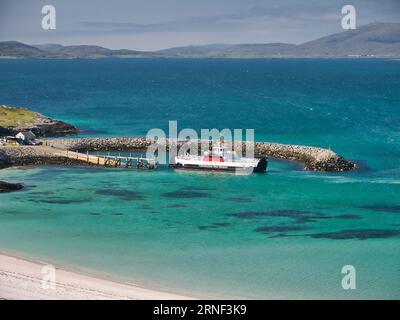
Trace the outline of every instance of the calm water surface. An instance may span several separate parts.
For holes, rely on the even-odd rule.
[[[0,195],[0,248],[79,268],[130,280],[146,286],[202,296],[261,298],[400,298],[400,89],[400,61],[359,60],[132,60],[42,61],[16,61],[0,61],[0,103],[26,106],[56,118],[71,122],[90,132],[91,136],[123,136],[144,135],[151,127],[167,128],[169,120],[177,120],[180,128],[254,128],[258,140],[331,147],[347,158],[357,161],[361,166],[361,170],[345,173],[321,173],[307,172],[290,163],[273,161],[266,175],[238,176],[233,175],[176,172],[163,167],[154,172],[121,169],[48,167],[14,168],[0,171],[0,180],[21,181],[28,186],[23,192]],[[341,268],[349,263],[357,269],[357,290],[346,291],[341,288]]]

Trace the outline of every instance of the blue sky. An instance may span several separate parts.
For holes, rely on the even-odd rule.
[[[15,40],[31,44],[45,43],[78,44],[94,44],[116,49],[121,48],[144,50],[153,50],[177,46],[217,43],[260,43],[277,42],[300,43],[333,33],[341,31],[341,9],[343,5],[350,4],[354,5],[357,11],[357,24],[362,25],[373,22],[400,22],[400,0],[266,0],[79,0],[0,0],[0,41]],[[57,30],[44,31],[41,27],[41,7],[48,4],[55,5],[57,16]]]

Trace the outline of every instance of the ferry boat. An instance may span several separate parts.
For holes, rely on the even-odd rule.
[[[238,157],[234,151],[228,151],[223,141],[221,141],[215,146],[213,146],[212,151],[205,151],[202,156],[197,156],[188,154],[175,157],[175,163],[169,166],[178,169],[198,170],[219,171],[229,171],[237,173],[265,173],[267,168],[268,159],[265,157],[259,159],[253,158]]]

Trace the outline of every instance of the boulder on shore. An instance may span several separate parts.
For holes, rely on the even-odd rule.
[[[2,181],[0,181],[0,193],[4,193],[9,192],[21,190],[24,186],[22,184],[18,183],[9,183]]]

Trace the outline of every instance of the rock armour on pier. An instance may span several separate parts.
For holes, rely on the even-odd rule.
[[[67,157],[60,154],[57,149],[52,148],[48,147],[36,146],[20,146],[18,147],[6,147],[0,148],[0,168],[4,168],[12,166],[37,165],[92,165],[81,160],[73,159]]]

